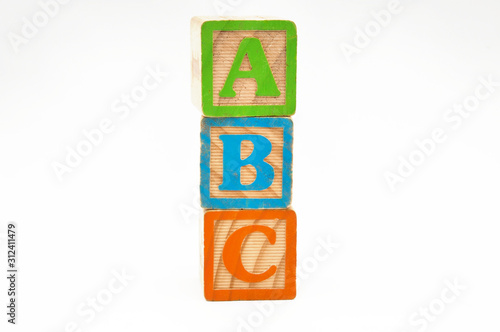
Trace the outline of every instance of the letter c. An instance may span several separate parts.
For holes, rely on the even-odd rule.
[[[223,259],[226,269],[235,277],[241,280],[249,283],[260,282],[267,279],[276,273],[277,268],[274,264],[266,271],[260,274],[254,274],[247,271],[243,265],[241,258],[241,247],[243,242],[248,235],[254,232],[261,232],[265,234],[270,244],[274,245],[276,241],[276,232],[270,227],[259,225],[250,225],[238,229],[229,236],[223,249]]]

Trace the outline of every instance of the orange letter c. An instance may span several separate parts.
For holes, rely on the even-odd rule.
[[[243,242],[248,235],[254,232],[261,232],[265,234],[270,244],[274,244],[276,241],[276,232],[270,227],[259,225],[249,225],[241,228],[232,233],[227,240],[223,250],[223,259],[225,267],[232,275],[241,280],[249,283],[262,281],[272,276],[276,272],[277,268],[274,264],[266,271],[260,274],[254,274],[247,271],[243,265],[241,258],[241,248]]]

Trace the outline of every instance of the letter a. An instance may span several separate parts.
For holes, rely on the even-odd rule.
[[[261,43],[258,38],[244,38],[240,44],[231,68],[227,77],[223,88],[219,93],[219,97],[236,97],[236,94],[233,88],[233,84],[237,78],[254,78],[257,84],[256,96],[277,97],[281,94],[274,79],[273,75],[266,57]],[[240,70],[245,55],[247,55],[251,66],[251,70],[245,71]]]

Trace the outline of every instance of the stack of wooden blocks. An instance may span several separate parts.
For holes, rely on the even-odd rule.
[[[294,299],[296,292],[296,214],[291,208],[293,123],[289,117],[295,113],[296,97],[296,68],[297,36],[295,24],[290,21],[260,18],[244,19],[233,19],[194,17],[191,22],[192,44],[192,94],[194,102],[204,114],[201,124],[201,204],[204,209],[203,234],[203,274],[205,298],[210,301]]]

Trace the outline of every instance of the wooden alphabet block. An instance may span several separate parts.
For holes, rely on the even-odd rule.
[[[203,208],[212,209],[256,209],[287,208],[291,202],[292,150],[293,124],[290,118],[203,118],[201,125],[201,204]]]
[[[205,298],[210,301],[249,300],[282,300],[295,298],[296,290],[296,216],[294,211],[289,209],[281,210],[209,210],[204,213],[204,288]]]
[[[194,17],[191,22],[192,46],[192,94],[194,104],[200,108],[205,116],[218,117],[271,116],[288,116],[295,114],[296,96],[296,66],[297,36],[295,24],[291,21],[262,19],[231,20]]]

